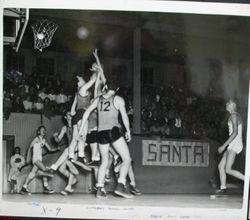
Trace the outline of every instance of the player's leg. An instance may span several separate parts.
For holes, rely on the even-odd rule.
[[[33,166],[30,172],[25,180],[25,181],[20,192],[21,194],[30,193],[27,188],[28,184],[35,178],[37,170],[38,170],[38,167],[34,165]]]
[[[244,181],[244,175],[240,172],[236,170],[233,170],[232,167],[234,163],[236,155],[236,152],[232,150],[229,149],[228,151],[226,163],[225,170],[226,173],[239,179],[243,181]]]
[[[84,125],[82,138],[79,139],[77,144],[78,152],[78,156],[81,160],[81,161],[85,163],[87,162],[85,156],[85,145],[87,133],[88,125],[88,123],[87,123]],[[78,121],[77,125],[77,129],[79,130],[81,125],[81,121],[82,120]]]
[[[78,140],[77,141],[78,135],[78,128],[76,123],[74,126],[73,124],[73,130],[72,139],[70,144],[68,148],[69,159],[70,158],[72,161],[74,158],[75,148],[76,148]]]
[[[98,145],[95,141],[95,143],[90,143],[91,155],[91,163],[88,165],[97,164],[100,160],[100,154],[98,149]]]
[[[98,198],[102,197],[106,197],[106,194],[104,188],[105,175],[108,164],[109,152],[109,144],[99,144],[99,146],[101,157],[101,164],[98,171],[97,186],[97,192],[96,197]]]
[[[50,168],[55,171],[59,168],[57,167],[60,167],[68,157],[69,150],[67,149],[69,148],[65,148],[65,149],[58,159],[54,164],[52,164]]]
[[[219,162],[218,166],[220,181],[220,189],[216,191],[216,194],[224,194],[226,191],[226,172],[225,170],[227,157],[228,151],[225,151],[220,162]]]
[[[66,161],[68,160],[65,160],[61,165],[58,170],[61,174],[67,178],[69,178],[69,174],[70,174],[68,170],[67,171]]]
[[[127,192],[125,185],[126,183],[126,176],[127,178],[129,168],[131,164],[131,159],[128,147],[126,142],[124,138],[122,137],[121,136],[118,140],[113,143],[113,145],[115,149],[122,159],[118,181],[118,184],[115,190],[115,193],[125,198],[133,198],[133,196]]]
[[[113,148],[113,147],[110,148],[110,152],[113,156],[114,160],[114,167],[118,166],[121,162],[122,162],[120,156],[119,158],[119,154],[117,154],[117,153]]]
[[[76,184],[78,182],[76,176],[79,175],[79,171],[78,170],[74,165],[73,163],[68,160],[66,163],[67,167],[69,171],[70,175],[73,175],[68,177],[73,178],[69,180],[69,185],[71,185],[71,186]]]
[[[45,166],[42,162],[43,161],[38,160],[34,162],[34,166],[35,165],[41,170],[45,172],[46,171],[47,171],[46,167]]]
[[[107,164],[107,166],[105,174],[105,182],[110,182],[110,172],[111,166],[113,162],[113,156],[110,152],[109,150],[108,166]],[[109,149],[110,150],[112,147],[109,148]]]
[[[44,190],[43,192],[46,194],[50,194],[54,193],[54,191],[49,185],[48,181],[48,177],[44,176],[42,177]]]
[[[141,195],[141,191],[136,187],[136,184],[135,177],[132,165],[132,163],[129,168],[128,175],[130,182],[129,184],[130,192],[135,195]]]

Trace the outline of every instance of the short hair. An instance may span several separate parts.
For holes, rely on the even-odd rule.
[[[46,131],[46,127],[43,125],[42,125],[38,127],[36,133],[38,135],[40,135],[40,132],[43,127]]]

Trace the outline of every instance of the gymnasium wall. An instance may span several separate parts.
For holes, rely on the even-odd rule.
[[[138,136],[133,136],[132,140],[129,145],[137,184],[140,189],[145,193],[211,193],[214,189],[209,186],[208,181],[216,175],[218,160],[219,159],[216,153],[219,144],[214,141],[208,140],[198,140],[201,142],[207,142],[210,144],[209,159],[209,167],[187,167],[165,166],[148,166],[142,165],[142,140],[153,140],[162,141],[158,139]],[[30,114],[12,113],[9,119],[3,121],[3,135],[15,135],[15,146],[20,146],[22,150],[22,154],[24,154],[31,141],[35,136],[35,132],[37,128],[41,123],[40,115]],[[50,137],[61,128],[62,124],[61,117],[57,116],[50,120],[44,117],[43,118],[43,123],[47,129],[47,139],[50,143]],[[80,192],[84,193],[88,192],[92,180],[90,174],[85,172],[81,172],[76,190],[76,192]],[[61,191],[65,187],[66,183],[64,179],[60,175],[56,174],[51,183],[57,192]],[[47,166],[51,164],[57,159],[60,154],[60,152],[44,156],[44,162]],[[29,188],[33,191],[38,192],[42,192],[41,180],[37,179],[32,182]],[[244,170],[244,153],[241,153],[238,157],[235,166],[237,169]],[[21,185],[30,169],[30,165],[23,170],[20,180]],[[239,184],[235,180],[229,178],[229,183]],[[112,180],[111,186],[107,189],[111,191],[114,186],[114,181]]]
[[[19,146],[21,149],[22,155],[25,155],[28,148],[31,142],[36,136],[36,130],[42,123],[46,128],[47,132],[46,134],[46,138],[49,144],[53,147],[51,140],[51,138],[55,132],[60,130],[62,126],[62,120],[61,116],[56,116],[50,120],[37,114],[17,113],[11,113],[9,120],[3,120],[3,135],[13,135],[15,138],[15,146]],[[89,188],[91,184],[90,174],[82,171],[78,178],[79,182],[76,189],[77,192],[88,192]],[[51,183],[52,187],[57,191],[60,192],[66,185],[65,179],[59,174],[56,174]],[[46,166],[50,166],[54,162],[56,161],[59,156],[63,151],[65,147],[65,145],[61,147],[61,152],[52,153],[45,155],[43,159]],[[30,190],[34,192],[42,192],[42,184],[39,178],[32,181],[29,187]],[[20,180],[19,184],[22,185],[31,168],[30,165],[23,169],[20,176]],[[43,152],[46,153],[46,151]]]

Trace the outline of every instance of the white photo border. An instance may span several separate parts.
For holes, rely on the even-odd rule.
[[[243,219],[247,219],[248,203],[249,181],[249,175],[250,163],[248,159],[245,165],[245,178],[243,207],[239,210],[220,209],[182,208],[150,207],[118,207],[94,205],[74,205],[74,212],[71,204],[44,203],[39,203],[35,202],[29,203],[23,203],[7,202],[2,200],[2,193],[0,193],[0,215],[39,217],[72,218],[97,218],[108,219],[112,216],[113,219],[188,219],[196,220],[205,219],[220,219],[224,218],[228,220]],[[176,1],[130,0],[111,0],[107,1],[99,0],[46,0],[41,1],[31,0],[3,0],[0,6],[0,23],[3,24],[3,9],[7,7],[22,8],[43,8],[72,9],[93,10],[128,11],[160,12],[177,13],[204,14],[217,15],[250,16],[250,4],[232,3],[219,3]],[[250,157],[250,130],[247,128],[247,142],[246,159]],[[0,64],[1,73],[3,77],[3,43],[0,45],[0,53],[1,55]],[[248,125],[250,125],[250,109],[249,105],[250,101],[250,95],[248,95]],[[3,25],[0,25],[0,40],[3,42]],[[3,80],[1,76],[0,81],[0,90],[3,91]],[[0,173],[2,179],[2,156],[0,162],[1,166]],[[0,107],[3,108],[3,98],[1,93],[1,101]],[[0,136],[3,137],[3,129],[0,129]],[[0,122],[3,126],[3,120],[1,114]],[[2,191],[2,180],[0,186],[0,191]],[[2,153],[2,146],[0,149],[0,156]],[[46,208],[47,212],[43,212]]]

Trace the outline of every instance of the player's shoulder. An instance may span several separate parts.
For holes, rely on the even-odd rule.
[[[114,95],[114,100],[115,102],[124,103],[125,102],[123,98],[122,97],[118,95]]]

